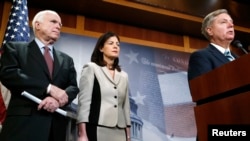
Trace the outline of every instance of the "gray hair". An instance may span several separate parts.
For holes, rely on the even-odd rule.
[[[228,14],[228,11],[225,9],[219,9],[217,10],[212,12],[207,15],[203,20],[201,29],[201,33],[209,40],[210,40],[210,36],[208,35],[207,30],[206,32],[207,27],[211,25],[215,19],[215,17],[216,17],[221,14],[224,13]]]
[[[35,33],[36,32],[35,28],[35,24],[38,20],[38,22],[42,22],[44,17],[44,15],[47,15],[45,14],[50,13],[58,15],[58,13],[54,11],[50,10],[44,10],[39,12],[34,16],[34,17],[32,21],[33,32]]]

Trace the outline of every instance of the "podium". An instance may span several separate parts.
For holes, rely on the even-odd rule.
[[[193,102],[197,104],[194,108],[194,110],[196,121],[198,136],[199,141],[208,141],[208,125],[225,125],[246,124],[250,124],[250,110],[249,112],[250,104],[250,54],[248,55],[246,54],[235,60],[213,70],[209,72],[195,78],[189,81],[190,90],[192,97]]]

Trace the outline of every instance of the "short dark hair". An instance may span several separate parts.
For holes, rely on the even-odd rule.
[[[110,37],[115,37],[113,36],[117,37],[117,38],[120,43],[120,39],[118,35],[113,32],[109,32],[111,31],[107,32],[101,35],[98,40],[96,44],[92,54],[91,57],[91,62],[93,62],[100,66],[106,66],[107,64],[103,58],[103,53],[99,50],[103,48],[104,44]],[[114,61],[114,63],[112,67],[112,69],[118,69],[116,70],[121,71],[121,69],[119,65],[119,57],[117,57]]]

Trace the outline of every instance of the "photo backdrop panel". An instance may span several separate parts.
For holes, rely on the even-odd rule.
[[[190,54],[186,53],[151,47],[125,43],[121,42],[120,64],[122,69],[128,73],[129,77],[131,112],[132,126],[131,130],[132,136],[132,141],[195,141],[196,133],[196,128],[194,119],[193,106],[192,100],[190,94],[187,81],[187,71],[188,59]],[[77,73],[77,80],[79,81],[81,70],[83,65],[90,61],[90,58],[96,42],[97,42],[97,38],[76,35],[64,33],[62,33],[61,37],[55,45],[55,48],[64,52],[73,57]],[[77,104],[77,99],[75,99],[73,103]]]

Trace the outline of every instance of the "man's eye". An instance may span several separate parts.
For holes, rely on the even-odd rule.
[[[50,21],[53,23],[57,23],[58,22],[54,20]]]

